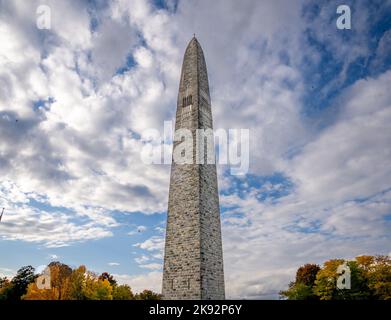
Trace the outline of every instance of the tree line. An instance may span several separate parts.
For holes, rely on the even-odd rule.
[[[306,264],[298,268],[295,279],[289,285],[287,289],[280,292],[281,299],[297,300],[391,300],[391,258],[387,256],[377,256],[358,256],[354,260],[334,259],[326,261],[321,268],[318,264]],[[123,284],[118,284],[112,275],[105,271],[99,275],[90,271],[83,265],[73,269],[67,265],[60,262],[53,262],[48,265],[50,277],[50,286],[43,288],[36,279],[44,273],[36,273],[32,266],[25,266],[19,269],[16,275],[11,279],[0,277],[0,300],[140,300],[160,300],[162,296],[148,289],[134,295],[129,285]],[[344,264],[348,265],[350,277],[350,289],[339,289],[337,283],[341,275],[337,268]]]
[[[322,268],[316,264],[307,264],[297,269],[295,281],[289,284],[288,289],[280,292],[281,298],[291,300],[391,300],[391,257],[379,255],[377,256],[358,256],[354,260],[334,259],[325,262]],[[337,284],[338,278],[342,275],[338,271],[338,267],[344,264],[348,265],[350,276],[350,289],[345,288],[341,289]]]
[[[5,277],[0,279],[0,300],[94,300],[159,300],[162,296],[150,290],[145,290],[139,293],[134,294],[129,286],[125,284],[118,284],[112,275],[106,272],[99,275],[90,271],[83,265],[73,269],[67,265],[60,262],[51,262],[48,266],[50,277],[45,279],[50,279],[50,285],[46,284],[45,288],[43,288],[45,277],[42,281],[39,277],[44,275],[44,272],[37,274],[32,266],[25,266],[19,269],[16,274],[11,280]],[[37,280],[41,281],[41,285]]]

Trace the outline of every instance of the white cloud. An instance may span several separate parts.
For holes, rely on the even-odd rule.
[[[38,2],[31,2],[28,7],[7,5],[7,16],[16,16],[15,20],[4,17],[1,26],[6,29],[2,36],[13,36],[3,41],[2,77],[10,88],[2,93],[0,107],[0,164],[0,172],[4,180],[9,180],[24,194],[34,194],[37,199],[47,205],[71,209],[65,214],[86,217],[94,224],[102,226],[104,234],[110,235],[109,229],[118,225],[110,211],[142,212],[147,213],[166,211],[169,174],[169,167],[144,165],[140,160],[141,143],[134,133],[140,134],[143,129],[151,127],[162,128],[163,121],[173,117],[182,50],[189,38],[182,26],[188,14],[185,5],[181,3],[175,18],[164,11],[153,11],[150,5],[141,0],[131,4],[116,0],[100,15],[98,27],[93,32],[89,29],[88,10],[84,5],[66,6],[64,2],[49,3],[53,13],[53,30],[45,33],[32,27],[35,17],[28,14]],[[294,109],[283,104],[295,102],[298,96],[292,89],[280,90],[279,85],[285,78],[298,82],[299,76],[293,68],[279,66],[278,61],[273,59],[268,63],[258,64],[256,51],[240,52],[249,44],[250,38],[243,39],[239,32],[231,34],[238,42],[236,57],[256,72],[248,78],[246,86],[237,86],[242,80],[233,75],[244,68],[240,62],[227,74],[216,69],[224,63],[230,66],[234,56],[221,57],[219,49],[220,42],[211,41],[204,29],[205,25],[199,25],[200,35],[208,49],[207,59],[212,71],[211,82],[216,91],[215,105],[217,124],[251,127],[254,135],[275,135],[284,129],[276,126],[279,117],[285,117],[293,131],[280,137],[281,145],[268,143],[270,159],[258,158],[259,167],[273,170],[275,157],[281,154],[284,144],[292,142],[296,133],[302,131]],[[227,117],[223,105],[241,104],[239,96],[246,103],[240,117]],[[121,75],[111,76],[117,68],[123,66],[128,55],[133,56],[137,66]],[[50,96],[53,100],[35,111],[32,105],[39,100],[47,101]],[[244,20],[251,7],[245,6],[237,18]],[[29,23],[18,25],[18,11]],[[255,98],[250,87],[264,87]],[[227,94],[235,86],[244,90],[235,95]],[[258,101],[264,105],[265,114],[256,112]],[[275,23],[269,31],[268,37],[281,28]],[[142,34],[146,45],[140,46],[136,33]],[[258,129],[253,126],[264,119],[270,120]],[[261,75],[267,75],[271,82],[257,81]],[[227,89],[224,84],[227,76],[234,80]],[[284,11],[295,21],[295,10]],[[266,107],[274,99],[277,104],[273,109]],[[232,28],[234,24],[225,17],[224,23]],[[76,37],[72,33],[76,25],[80,30]],[[200,10],[205,11],[207,3],[200,3]],[[252,25],[251,30],[258,33],[256,26]],[[118,41],[127,35],[128,41]],[[263,100],[272,91],[277,92]],[[27,241],[35,237],[23,237]]]
[[[98,239],[112,236],[112,232],[91,223],[80,223],[72,222],[67,215],[59,212],[49,212],[33,210],[29,207],[25,206],[21,206],[7,211],[7,215],[3,217],[0,229],[2,239],[7,240],[21,240],[29,242],[44,243],[47,248],[67,246],[75,242]]]
[[[139,248],[143,250],[141,255],[134,259],[138,266],[143,269],[156,270],[161,270],[162,266],[163,253],[164,249],[164,244],[165,242],[164,237],[162,234],[158,236],[153,236],[149,238],[142,242],[134,244],[134,246]]]
[[[165,241],[163,237],[161,236],[154,236],[148,239],[143,242],[134,244],[134,246],[135,246],[148,251],[162,251],[164,247],[164,243]]]
[[[12,88],[3,94],[4,102],[0,107],[5,113],[1,115],[3,141],[1,159],[8,167],[3,167],[9,178],[25,190],[32,190],[47,197],[49,204],[66,207],[98,206],[106,207],[110,202],[110,210],[157,212],[164,210],[166,182],[164,178],[168,177],[168,168],[145,166],[139,161],[140,144],[129,131],[133,122],[142,123],[132,115],[143,98],[142,93],[146,90],[151,93],[145,103],[161,103],[161,97],[151,99],[153,91],[160,96],[161,84],[154,74],[159,70],[159,66],[149,72],[144,71],[148,59],[146,49],[133,51],[131,32],[135,32],[135,28],[123,21],[112,21],[105,18],[92,37],[88,23],[82,22],[87,11],[83,8],[71,7],[67,10],[61,4],[52,3],[52,11],[57,13],[64,8],[64,16],[75,15],[75,19],[62,19],[48,36],[60,29],[58,42],[44,44],[44,49],[50,51],[41,58],[40,46],[30,46],[23,30],[9,42],[6,38],[4,43],[13,43],[15,48],[2,47],[6,53],[3,71],[4,76],[14,76],[22,64],[30,67],[19,74],[26,80],[33,76],[31,83],[24,83],[20,77],[11,82]],[[134,72],[103,80],[101,89],[96,93],[93,83],[95,78],[91,70],[96,70],[106,77],[125,63],[126,55],[134,53],[140,65]],[[32,105],[35,100],[47,99],[48,95],[55,100],[38,113],[33,111]],[[79,41],[77,37],[69,36],[63,24],[69,23],[68,27],[75,27],[74,21],[82,31],[77,36],[89,38]],[[1,25],[9,28],[2,35],[14,34],[13,21],[5,20]],[[10,144],[10,139],[27,134],[28,130],[31,137],[28,142],[21,139]],[[92,46],[92,62],[85,51],[81,51],[80,44],[84,50]],[[38,86],[45,89],[32,92],[25,88]],[[123,39],[127,32],[130,42],[113,40]],[[143,86],[133,94],[126,88],[135,88]],[[26,45],[31,51],[19,49]],[[17,12],[11,5],[10,13]],[[36,30],[35,37],[43,36]],[[114,33],[117,38],[107,37]],[[16,155],[15,150],[24,150]],[[114,26],[122,28],[120,33]],[[53,21],[60,20],[54,15]],[[88,36],[82,35],[86,29]],[[144,109],[140,105],[141,116]],[[108,64],[102,66],[102,60]],[[110,38],[114,43],[107,43]],[[12,156],[13,162],[7,161]],[[80,11],[76,16],[74,10]],[[33,75],[38,72],[40,77]],[[30,17],[31,24],[34,17]],[[28,165],[17,166],[23,163]]]
[[[117,262],[109,262],[108,265],[111,266],[118,266],[121,264]]]
[[[29,205],[29,197],[34,199],[40,199],[33,194],[25,194],[10,181],[6,181],[0,184],[0,206],[5,208],[2,220],[0,226],[0,234],[2,239],[9,240],[21,240],[30,242],[43,243],[48,247],[62,247],[76,242],[103,238],[112,236],[112,232],[103,228],[101,223],[96,223],[92,221],[86,222],[74,221],[74,217],[58,210],[53,211],[39,210]]]
[[[137,257],[134,259],[136,263],[141,264],[142,264],[150,260],[150,259],[151,258],[146,255],[142,255],[139,257]]]
[[[286,288],[297,267],[308,262],[321,263],[331,258],[340,257],[350,258],[362,254],[386,254],[388,249],[390,222],[383,219],[390,213],[391,207],[390,179],[391,169],[388,163],[391,150],[387,141],[391,133],[388,124],[391,119],[390,106],[391,97],[386,88],[390,80],[391,73],[388,72],[374,79],[360,80],[345,91],[339,100],[340,112],[334,123],[324,130],[303,148],[302,152],[286,164],[286,174],[295,184],[294,192],[273,202],[256,200],[262,189],[254,190],[243,197],[234,194],[222,197],[221,204],[228,209],[223,218],[223,235],[227,290],[227,297],[267,298],[276,297],[279,290]]]
[[[300,187],[299,191],[303,199],[320,202],[326,205],[359,198],[366,198],[376,194],[390,187],[391,169],[388,163],[391,152],[391,147],[388,142],[391,132],[388,124],[391,119],[391,96],[387,87],[391,79],[390,71],[374,79],[360,80],[344,93],[340,101],[340,114],[334,125],[328,127],[315,139],[304,148],[302,153],[295,158],[291,167],[289,173]]]
[[[153,271],[146,274],[136,275],[114,274],[115,279],[117,279],[120,284],[128,284],[131,288],[133,292],[141,292],[146,289],[151,290],[155,292],[160,293],[161,291],[162,273],[157,271]]]
[[[11,279],[16,275],[17,271],[14,270],[9,268],[0,267],[0,277],[8,277],[6,278]]]
[[[151,263],[147,264],[143,264],[139,266],[142,268],[143,268],[151,270],[160,270],[162,268],[162,264],[158,263]]]

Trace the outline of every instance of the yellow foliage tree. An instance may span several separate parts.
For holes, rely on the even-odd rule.
[[[34,282],[30,284],[29,283],[26,294],[21,298],[24,300],[56,300],[58,295],[57,291],[55,288],[47,289],[40,289],[38,288],[36,283]]]
[[[160,299],[160,295],[149,290],[145,290],[141,293],[134,296],[129,285],[118,285],[114,279],[109,273],[105,272],[99,277],[94,273],[89,271],[83,265],[73,270],[66,265],[59,262],[53,262],[49,265],[50,275],[50,288],[46,289],[39,289],[36,282],[30,283],[27,288],[26,294],[21,298],[25,300],[114,300],[130,300],[134,299],[143,300]],[[7,284],[7,280],[3,279],[0,289],[3,290]]]
[[[315,282],[315,287],[314,292],[319,296],[321,300],[329,300],[333,299],[333,294],[336,288],[337,268],[345,261],[342,259],[334,259],[325,262],[323,267],[317,274]]]
[[[112,300],[113,298],[112,294],[113,290],[113,289],[110,283],[107,279],[102,280],[98,278],[95,274],[91,273],[88,273],[86,278],[84,290],[84,296],[89,300]]]

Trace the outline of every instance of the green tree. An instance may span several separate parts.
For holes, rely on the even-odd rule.
[[[337,288],[337,280],[340,275],[336,272],[338,267],[345,262],[344,260],[340,259],[325,261],[324,267],[318,274],[315,283],[315,293],[319,296],[321,300],[355,300],[370,299],[372,295],[368,286],[368,280],[365,272],[356,261],[346,261],[347,265],[350,269],[351,285],[351,289],[341,289]]]
[[[68,294],[69,299],[74,300],[85,300],[86,298],[84,295],[84,290],[86,283],[86,278],[85,276],[87,271],[85,266],[81,264],[77,269],[73,270],[71,276],[70,274]]]
[[[16,275],[15,276],[11,281],[11,287],[8,291],[7,296],[7,300],[20,300],[21,298],[26,292],[28,285],[34,281],[36,277],[34,273],[35,269],[31,266],[24,266],[18,270]]]
[[[131,290],[130,286],[126,285],[118,285],[114,287],[113,292],[113,300],[133,300],[134,298],[133,292]]]
[[[311,287],[303,283],[296,283],[292,282],[289,287],[288,290],[280,292],[280,295],[287,298],[289,300],[307,300],[314,299],[314,295],[313,291]]]
[[[391,300],[391,258],[388,256],[357,256],[354,260],[346,261],[342,259],[333,259],[325,262],[322,269],[315,265],[306,265],[299,268],[297,272],[295,282],[291,282],[287,290],[280,292],[280,295],[291,300],[298,300],[318,298],[322,300],[355,300],[374,299]],[[350,289],[341,289],[337,287],[338,278],[342,275],[337,272],[339,266],[345,263],[349,267],[350,279]]]
[[[135,299],[138,300],[161,300],[161,295],[154,292],[150,290],[145,290],[135,295]]]

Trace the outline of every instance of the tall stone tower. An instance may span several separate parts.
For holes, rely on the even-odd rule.
[[[171,170],[165,248],[162,292],[164,299],[225,299],[225,294],[219,202],[216,169],[215,163],[211,164],[179,164],[173,160]],[[193,37],[186,49],[183,62],[177,104],[175,131],[182,128],[191,130],[193,137],[193,160],[196,156],[196,129],[213,129],[207,69],[202,49],[197,39]],[[174,150],[176,145],[181,142],[174,142]]]

